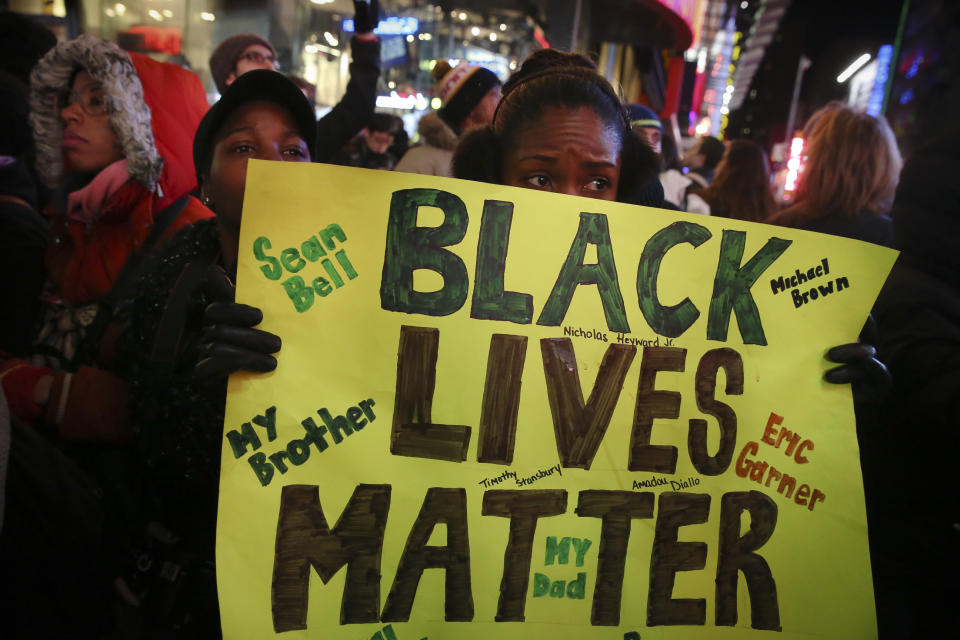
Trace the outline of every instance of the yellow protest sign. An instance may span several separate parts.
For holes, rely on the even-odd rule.
[[[283,338],[275,373],[231,377],[225,418],[217,544],[219,593],[224,637],[408,640],[452,638],[539,638],[874,637],[876,632],[862,488],[850,388],[822,382],[827,348],[855,340],[896,252],[864,243],[795,230],[449,179],[309,164],[250,162],[239,251],[237,300],[263,309],[263,328]]]

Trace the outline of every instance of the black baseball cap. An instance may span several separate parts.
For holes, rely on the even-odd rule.
[[[251,101],[262,100],[274,103],[286,109],[293,117],[299,132],[308,145],[312,158],[316,158],[317,127],[315,113],[308,100],[299,87],[280,73],[272,70],[257,69],[245,73],[238,77],[226,90],[219,101],[213,105],[200,122],[194,138],[193,157],[198,181],[200,185],[201,175],[208,173],[212,162],[214,137],[222,125],[236,109]]]

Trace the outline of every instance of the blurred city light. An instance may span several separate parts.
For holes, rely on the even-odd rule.
[[[842,83],[849,79],[854,73],[870,60],[871,56],[869,53],[864,53],[846,68],[836,79],[838,83]]]
[[[802,168],[802,156],[804,148],[804,139],[800,136],[796,136],[791,140],[790,155],[787,165],[788,170],[785,178],[784,185],[785,199],[789,197],[795,191],[800,173]]]

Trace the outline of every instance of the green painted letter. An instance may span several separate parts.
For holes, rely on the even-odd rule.
[[[258,260],[268,263],[260,267],[261,270],[268,279],[273,280],[277,280],[283,275],[283,269],[277,259],[271,256],[266,255],[265,250],[271,248],[271,244],[268,238],[261,236],[256,238],[253,244],[253,251],[255,256]]]
[[[686,242],[696,248],[711,237],[710,231],[702,225],[680,221],[672,224],[654,234],[646,243],[638,265],[637,290],[639,305],[644,317],[651,328],[658,334],[673,338],[678,337],[692,325],[701,314],[689,297],[677,304],[672,306],[665,306],[660,303],[657,292],[657,284],[658,274],[662,259],[671,247]]]
[[[740,267],[744,249],[746,232],[724,230],[722,240],[719,259],[709,311],[707,329],[707,339],[726,341],[731,311],[735,313],[744,344],[767,345],[758,310],[750,289],[763,272],[788,248],[793,241],[773,237],[744,265]]]
[[[461,308],[466,299],[469,282],[467,270],[461,259],[450,251],[441,248],[459,243],[467,232],[468,216],[464,202],[454,194],[434,189],[407,189],[394,192],[391,202],[388,224],[385,255],[380,292],[382,308],[386,310],[437,316],[449,315]],[[418,292],[413,289],[413,274],[416,269],[428,269],[439,273],[444,281],[440,290],[432,292]],[[438,227],[416,227],[418,209],[426,206],[441,208],[445,221]]]
[[[529,324],[532,318],[533,306],[531,295],[504,291],[504,273],[513,209],[513,203],[491,200],[486,200],[484,206],[480,229],[475,280],[471,312],[471,317],[481,319],[502,320],[523,324]]]
[[[584,284],[597,284],[607,324],[610,330],[626,333],[630,332],[617,275],[606,215],[581,212],[578,231],[552,291],[537,321],[537,325],[558,326],[562,323],[576,288]],[[587,244],[596,244],[598,264],[590,265],[583,264]]]

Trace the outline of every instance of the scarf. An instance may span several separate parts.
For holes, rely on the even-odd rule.
[[[127,182],[131,179],[128,169],[126,159],[121,159],[109,165],[100,171],[87,185],[68,195],[67,214],[69,218],[88,224],[93,223],[100,215],[106,202],[115,193]]]

